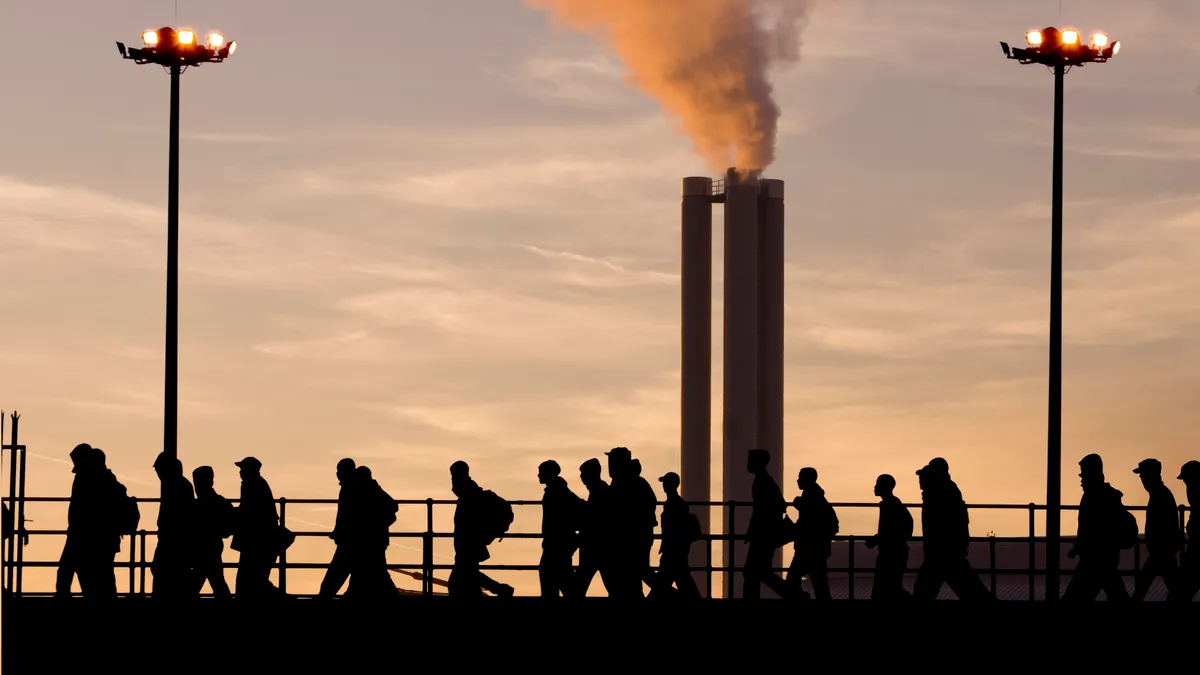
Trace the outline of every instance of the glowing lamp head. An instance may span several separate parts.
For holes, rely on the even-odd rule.
[[[1071,29],[1062,31],[1061,38],[1062,44],[1068,46],[1075,46],[1079,44],[1079,33]]]
[[[177,39],[178,44],[187,46],[194,45],[196,37],[194,32],[189,29],[183,29],[178,32]]]
[[[1116,56],[1119,52],[1121,47],[1121,43],[1119,40],[1112,43],[1112,55]]]
[[[158,32],[152,30],[150,31],[143,31],[142,37],[144,45],[149,48],[153,48],[157,46],[159,42]]]
[[[1097,33],[1092,36],[1092,46],[1098,49],[1102,49],[1108,45],[1109,37],[1103,33]]]
[[[219,33],[210,33],[207,38],[207,43],[210,48],[216,49],[221,47],[224,43],[225,37]]]
[[[230,56],[236,51],[237,45],[237,41],[235,40],[229,42],[227,49]]]
[[[1043,40],[1042,32],[1038,30],[1027,31],[1026,37],[1028,45],[1034,47],[1042,46]]]

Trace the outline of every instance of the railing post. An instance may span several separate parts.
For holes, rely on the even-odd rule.
[[[848,600],[853,601],[855,598],[855,540],[853,536],[847,537],[848,555],[848,571],[849,575],[848,582]]]
[[[740,596],[736,595],[736,579],[737,567],[735,538],[736,534],[736,502],[730,499],[727,503],[728,513],[727,525],[725,529],[725,539],[723,547],[723,567],[727,568],[724,573],[723,590],[724,597],[732,599]]]
[[[280,552],[278,565],[279,573],[279,586],[280,592],[286,595],[287,583],[287,550],[285,548]],[[279,524],[281,529],[286,527],[286,509],[287,501],[286,497],[280,497],[279,502],[280,507],[279,512]]]
[[[137,538],[135,532],[129,532],[129,588],[128,597],[133,598],[136,592],[136,560]],[[133,497],[134,503],[136,504],[136,497]]]
[[[713,588],[713,536],[710,529],[706,536],[706,583],[707,587],[706,592],[706,598],[711,600]],[[706,505],[706,508],[712,508]]]
[[[434,574],[433,565],[434,533],[434,503],[432,498],[426,498],[426,531],[422,538],[422,569],[423,575],[422,594],[427,595],[432,595]]]
[[[996,538],[993,533],[989,538],[990,580],[992,595],[995,600],[998,597],[997,592],[997,583]]]
[[[5,559],[5,586],[9,592],[14,592],[16,543],[18,539],[21,526],[17,521],[16,486],[17,469],[16,432],[16,423],[17,415],[14,411],[12,415],[14,426],[10,445],[3,445],[2,430],[0,434],[0,445],[10,451],[10,473],[8,502],[9,500],[9,517],[12,521],[12,528],[13,536],[7,542],[7,555]],[[4,425],[0,423],[1,431]]]
[[[139,544],[139,560],[138,564],[139,572],[139,585],[140,595],[144,598],[146,595],[146,564],[145,560],[146,554],[146,529],[138,530]]]
[[[1032,602],[1036,601],[1036,550],[1035,523],[1036,503],[1029,503],[1028,507],[1029,565],[1029,601]]]
[[[25,511],[27,455],[25,446],[16,444],[17,430],[17,418],[13,420],[13,430],[14,446],[19,448],[20,458],[18,497],[18,510],[13,535],[17,542],[17,548],[16,595],[19,597],[23,595],[23,551],[25,546],[23,532],[25,528]]]

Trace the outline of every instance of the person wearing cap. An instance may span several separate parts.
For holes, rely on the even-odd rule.
[[[239,505],[236,510],[235,527],[231,548],[240,553],[235,583],[235,594],[238,599],[257,600],[279,595],[279,589],[270,582],[270,573],[279,554],[279,540],[280,530],[274,495],[268,483],[261,474],[262,463],[255,457],[247,457],[233,464],[239,468],[241,484]]]
[[[752,494],[753,506],[745,537],[748,542],[743,568],[742,599],[757,600],[761,592],[761,584],[765,584],[780,597],[786,597],[789,589],[787,583],[772,569],[775,553],[791,536],[791,529],[784,517],[787,504],[778,485],[768,471],[770,456],[765,449],[753,449],[747,452],[747,471],[753,475]]]
[[[578,531],[582,517],[584,503],[569,487],[565,479],[561,475],[561,467],[555,460],[548,460],[538,465],[538,482],[545,487],[542,502],[542,554],[538,569],[541,597],[571,597],[574,589],[573,558],[578,546]]]
[[[1120,554],[1123,546],[1137,544],[1137,524],[1122,502],[1123,494],[1105,481],[1102,458],[1096,454],[1090,454],[1079,460],[1082,495],[1079,507],[1077,533],[1073,548],[1068,553],[1068,558],[1080,558],[1062,598],[1065,603],[1094,603],[1100,591],[1104,591],[1109,602],[1128,602],[1129,594],[1119,570]]]
[[[153,581],[153,598],[174,601],[189,597],[198,596],[199,589],[194,583],[195,498],[193,486],[183,474],[183,467],[179,460],[161,452],[154,461],[154,469],[160,480],[160,499],[157,523],[157,542],[151,566]]]
[[[1182,466],[1178,479],[1185,483],[1187,500],[1189,505],[1189,515],[1186,527],[1187,540],[1181,577],[1179,600],[1183,602],[1191,602],[1200,590],[1200,528],[1197,524],[1196,509],[1200,507],[1200,462],[1192,460]]]
[[[1161,464],[1157,459],[1149,458],[1140,462],[1133,472],[1138,474],[1149,496],[1146,513],[1145,528],[1145,541],[1147,556],[1135,578],[1134,602],[1140,602],[1144,600],[1155,577],[1161,577],[1168,590],[1168,600],[1177,600],[1176,581],[1178,573],[1178,564],[1176,557],[1182,546],[1182,534],[1179,528],[1177,503],[1172,493],[1163,481]]]
[[[673,586],[684,599],[694,600],[701,597],[690,567],[689,557],[691,545],[703,536],[699,522],[679,493],[680,477],[675,472],[670,472],[659,478],[666,496],[662,514],[662,536],[659,566],[652,585],[651,596],[666,594]]]
[[[232,596],[225,576],[223,564],[224,539],[232,535],[235,510],[231,502],[214,490],[215,472],[211,466],[200,466],[193,470],[192,477],[196,494],[195,511],[195,536],[196,559],[194,565],[197,589],[201,589],[207,581],[215,598],[225,601]]]
[[[798,514],[793,532],[794,551],[787,575],[790,597],[799,598],[808,596],[802,587],[802,579],[808,576],[817,601],[824,602],[831,600],[831,592],[829,587],[827,561],[831,554],[832,542],[839,530],[839,524],[835,511],[817,482],[818,474],[815,468],[805,467],[798,472],[797,485],[802,494],[794,499],[792,505]]]
[[[592,457],[579,466],[581,481],[588,490],[588,497],[584,505],[583,517],[579,533],[579,565],[576,571],[575,597],[585,597],[597,572],[608,595],[619,592],[611,567],[612,527],[612,514],[610,496],[610,485],[602,479],[602,465],[598,459]]]
[[[917,472],[922,493],[922,523],[923,527],[922,546],[924,559],[918,573],[913,592],[914,599],[928,602],[936,599],[943,585],[948,585],[960,600],[967,602],[988,601],[994,599],[967,559],[969,545],[969,517],[966,504],[959,489],[949,475],[948,464],[943,458],[935,458]]]
[[[888,474],[882,474],[877,478],[873,493],[880,498],[877,534],[867,538],[865,543],[868,548],[878,548],[871,599],[880,602],[892,602],[909,597],[903,583],[909,556],[909,542],[912,537],[914,522],[910,512],[900,499],[893,494],[896,484],[894,477]]]

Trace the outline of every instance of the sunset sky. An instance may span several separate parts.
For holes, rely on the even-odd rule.
[[[337,459],[354,456],[397,498],[450,497],[448,465],[465,458],[480,483],[511,499],[538,499],[536,466],[555,457],[578,492],[578,464],[616,445],[630,446],[652,480],[679,467],[679,179],[713,173],[654,100],[622,82],[623,63],[595,39],[558,26],[520,0],[179,1],[179,25],[236,38],[240,49],[227,63],[187,71],[182,91],[180,456],[188,472],[201,463],[216,467],[218,491],[237,497],[236,460],[254,454],[278,497],[335,497]],[[1052,78],[1047,70],[1004,60],[997,41],[1022,42],[1025,30],[1052,24],[1107,31],[1124,44],[1118,59],[1068,74],[1065,173],[1064,501],[1078,500],[1077,460],[1098,451],[1127,504],[1146,503],[1133,469],[1146,456],[1158,457],[1178,499],[1178,466],[1200,454],[1195,414],[1200,398],[1200,5],[1192,0],[1065,0],[1061,21],[1058,0],[832,0],[819,4],[804,32],[801,63],[773,75],[782,114],[777,161],[766,174],[787,181],[786,495],[793,496],[795,471],[810,464],[833,501],[870,501],[875,475],[893,472],[905,501],[920,499],[914,470],[942,455],[969,502],[1041,502],[1045,496]],[[152,462],[161,445],[168,77],[159,69],[120,60],[114,40],[136,45],[142,30],[173,24],[172,0],[14,2],[3,11],[0,110],[0,408],[20,410],[32,494],[66,496],[71,485],[67,453],[79,441],[101,447],[132,494],[158,496]],[[720,230],[714,297],[714,489],[720,488]],[[334,522],[330,509],[288,509],[292,529],[323,529]],[[844,533],[872,532],[874,512],[841,515]],[[37,505],[29,516],[47,528],[66,511]],[[34,558],[56,559],[62,539],[35,544]],[[424,513],[403,511],[396,531],[423,527]],[[1009,528],[980,515],[972,533]],[[328,560],[326,541],[306,557]],[[392,561],[420,557],[401,547]]]

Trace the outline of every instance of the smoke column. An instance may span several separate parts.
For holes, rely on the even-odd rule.
[[[759,173],[774,161],[779,109],[767,74],[773,65],[795,63],[800,57],[800,34],[814,0],[525,0],[530,6],[550,12],[574,28],[602,38],[622,59],[629,71],[628,81],[659,101],[664,110],[676,117],[698,151],[719,172],[731,165],[746,173]]]

